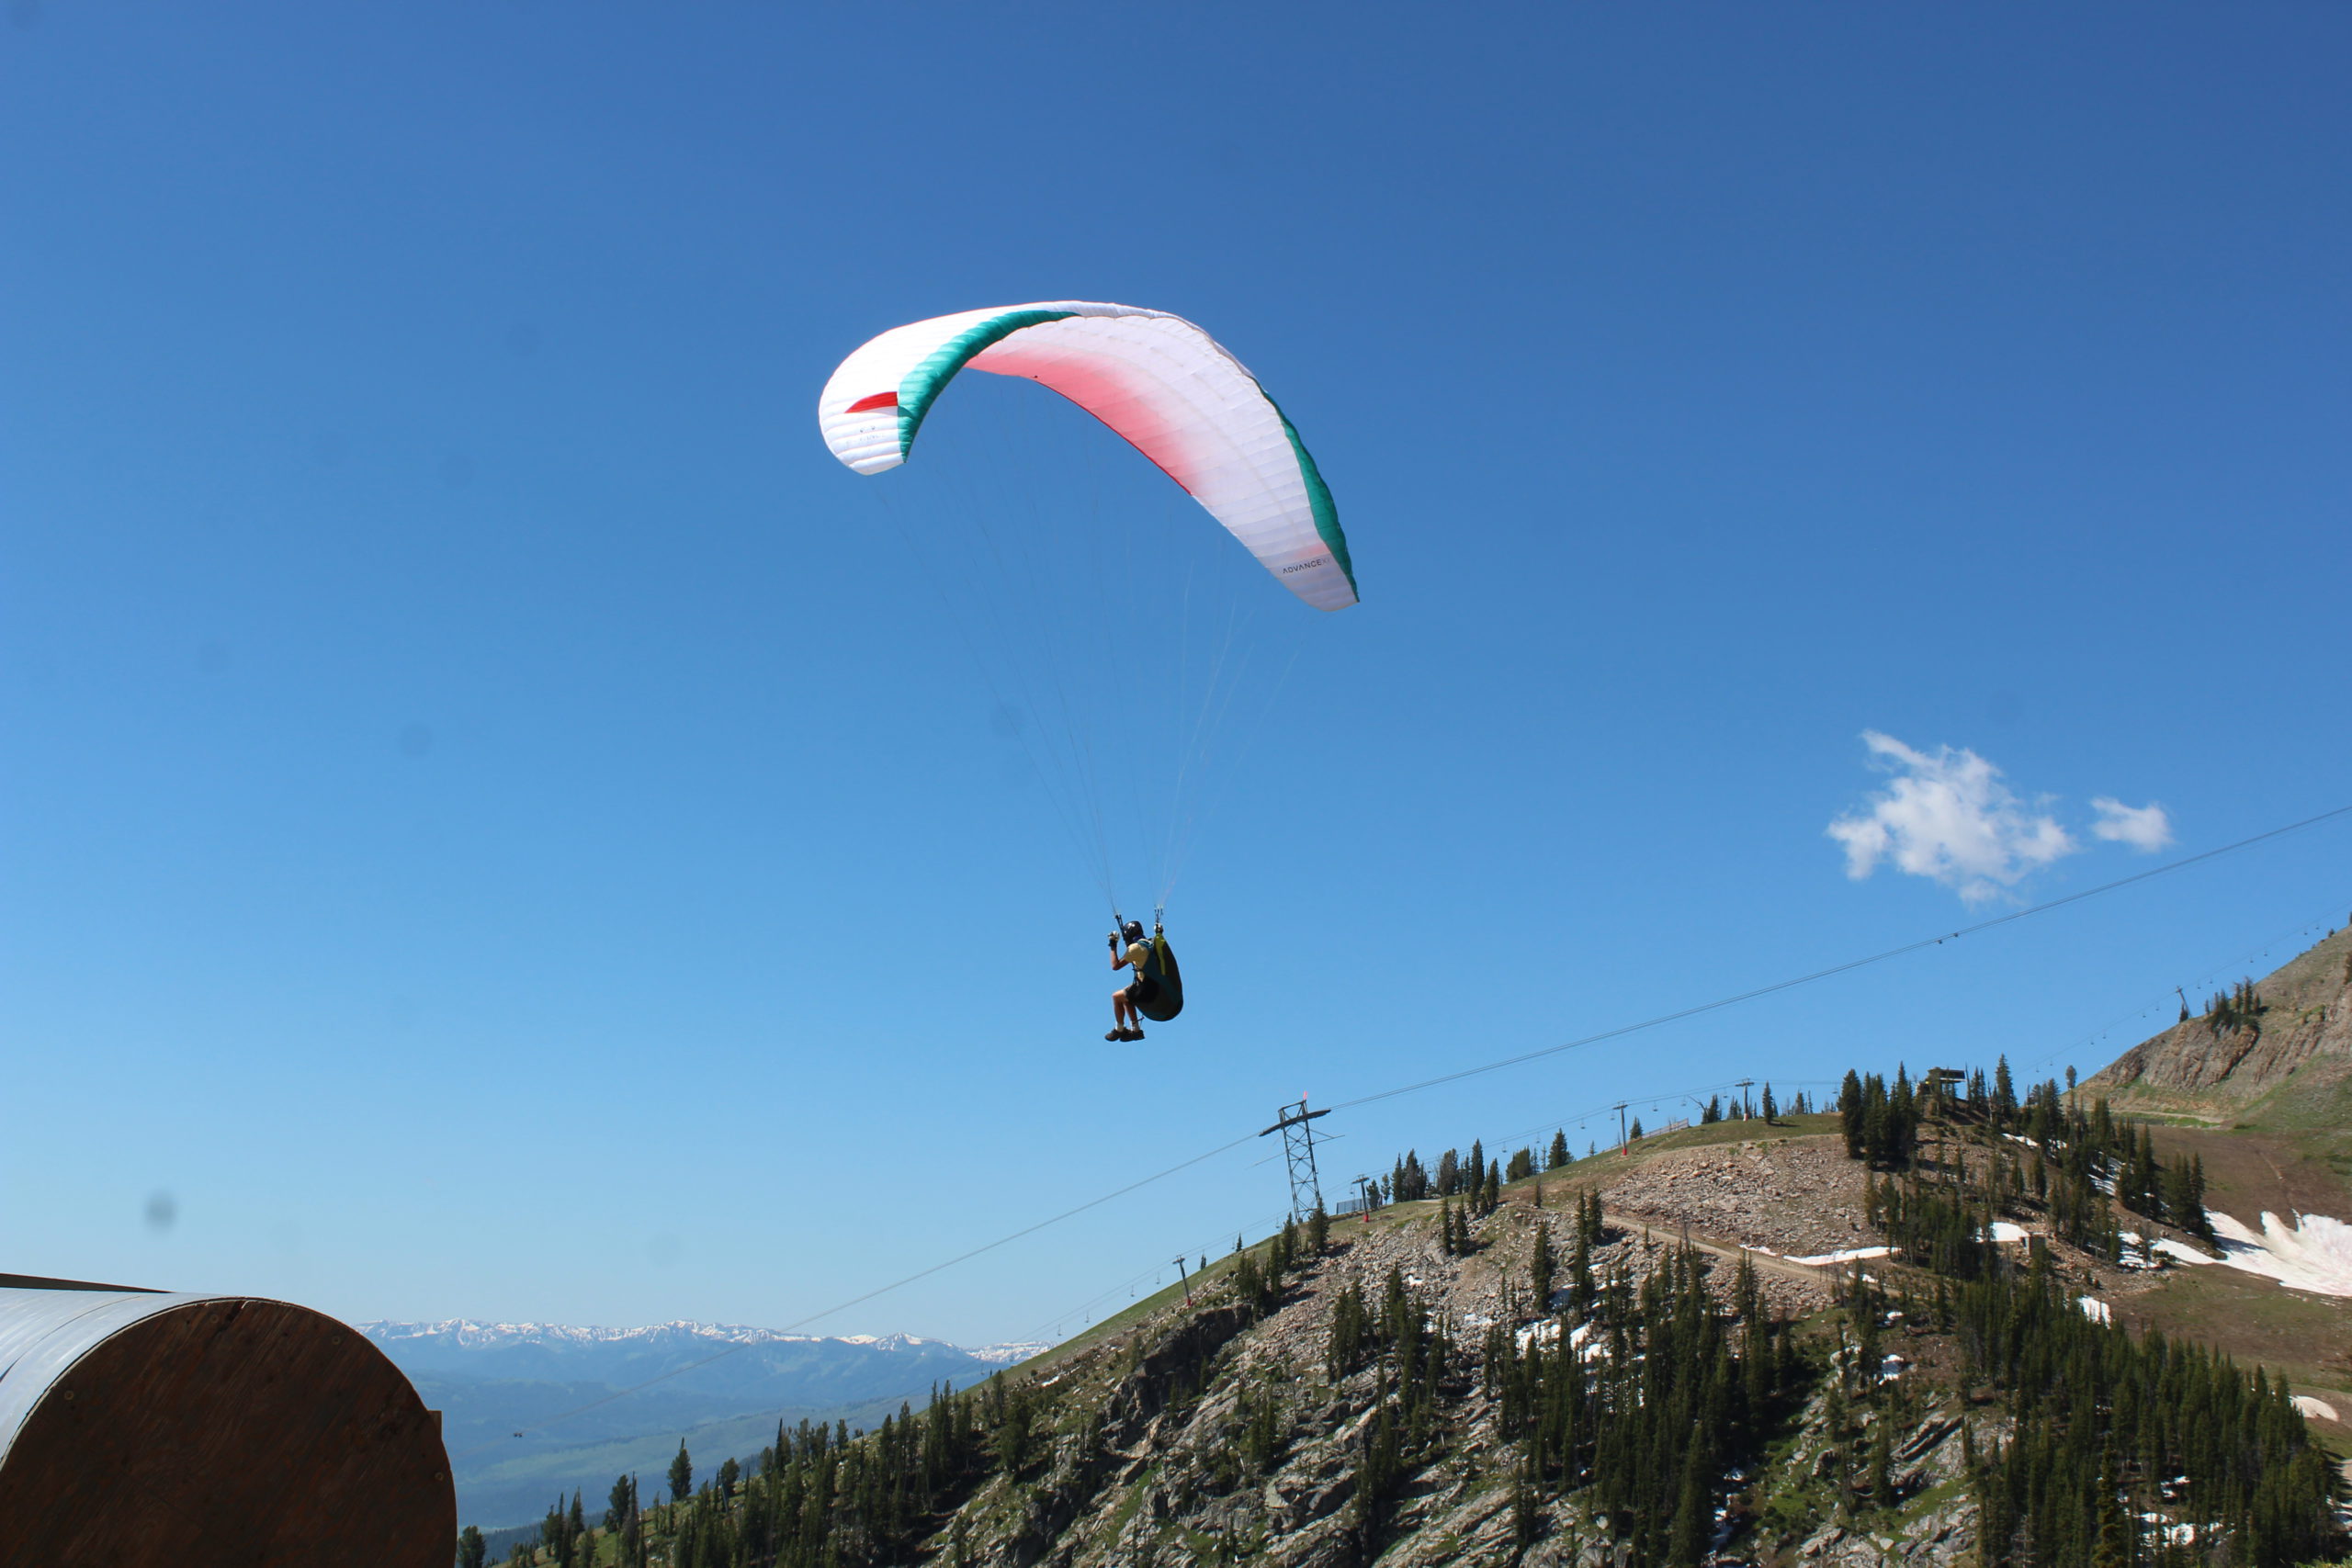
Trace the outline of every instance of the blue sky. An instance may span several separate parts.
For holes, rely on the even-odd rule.
[[[2352,139],[2341,90],[2352,20],[2340,7],[1401,6],[15,5],[0,47],[0,1269],[291,1296],[347,1316],[787,1322],[1261,1125],[1283,1100],[1339,1101],[1727,993],[2088,886],[2352,801],[2343,628]],[[910,547],[978,524],[1063,538],[1148,515],[1169,553],[1255,616],[1289,671],[1199,836],[1174,909],[1193,1002],[1141,1047],[1105,1047],[1101,900],[994,722],[996,702]],[[1790,1082],[1898,1060],[2101,1064],[2189,986],[2265,968],[2352,908],[2339,824],[1803,992],[1330,1118],[1343,1174],[1611,1102],[1749,1075]],[[1236,349],[1300,424],[1340,502],[1364,603],[1329,618],[1293,605],[1104,434],[958,383],[906,471],[860,481],[815,439],[816,389],[860,340],[921,315],[1057,296],[1125,300],[1189,315]],[[990,1339],[1079,1326],[1088,1297],[1280,1211],[1280,1175],[1257,1145],[818,1326]],[[1159,659],[1173,570],[1151,558],[1115,604],[1068,606],[1131,651],[1069,673],[1110,715]],[[2099,797],[2136,811],[2143,844],[2097,838]]]

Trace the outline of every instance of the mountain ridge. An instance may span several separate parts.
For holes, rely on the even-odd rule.
[[[2279,1131],[2334,1128],[2352,1121],[2352,926],[2341,927],[2258,980],[2249,980],[2210,999],[2200,1014],[2185,1004],[2179,1022],[2130,1048],[2083,1083],[2084,1091],[2106,1096],[2119,1111]]]

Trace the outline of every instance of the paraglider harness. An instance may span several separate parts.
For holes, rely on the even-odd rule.
[[[1133,965],[1135,978],[1126,988],[1128,1001],[1141,1016],[1159,1023],[1171,1021],[1181,1013],[1183,1004],[1182,983],[1179,967],[1156,912],[1152,936],[1137,942],[1147,950],[1142,961]],[[1117,952],[1128,922],[1122,921],[1112,938],[1113,951]]]

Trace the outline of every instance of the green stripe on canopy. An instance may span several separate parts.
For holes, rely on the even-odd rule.
[[[917,364],[902,379],[899,392],[899,423],[900,456],[908,456],[919,426],[945,385],[971,358],[1012,333],[1025,328],[1070,318],[1075,312],[1038,310],[1008,311],[978,323],[946,342]]]

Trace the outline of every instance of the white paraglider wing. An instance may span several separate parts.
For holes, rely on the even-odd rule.
[[[1125,439],[1190,493],[1297,597],[1322,610],[1341,609],[1358,602],[1350,557],[1329,491],[1292,425],[1243,366],[1199,327],[1175,315],[1115,304],[1061,300],[968,311],[896,327],[862,345],[838,367],[820,398],[820,429],[833,454],[859,474],[876,474],[904,462],[927,411],[949,380],[963,367],[1031,378],[1068,397]]]

